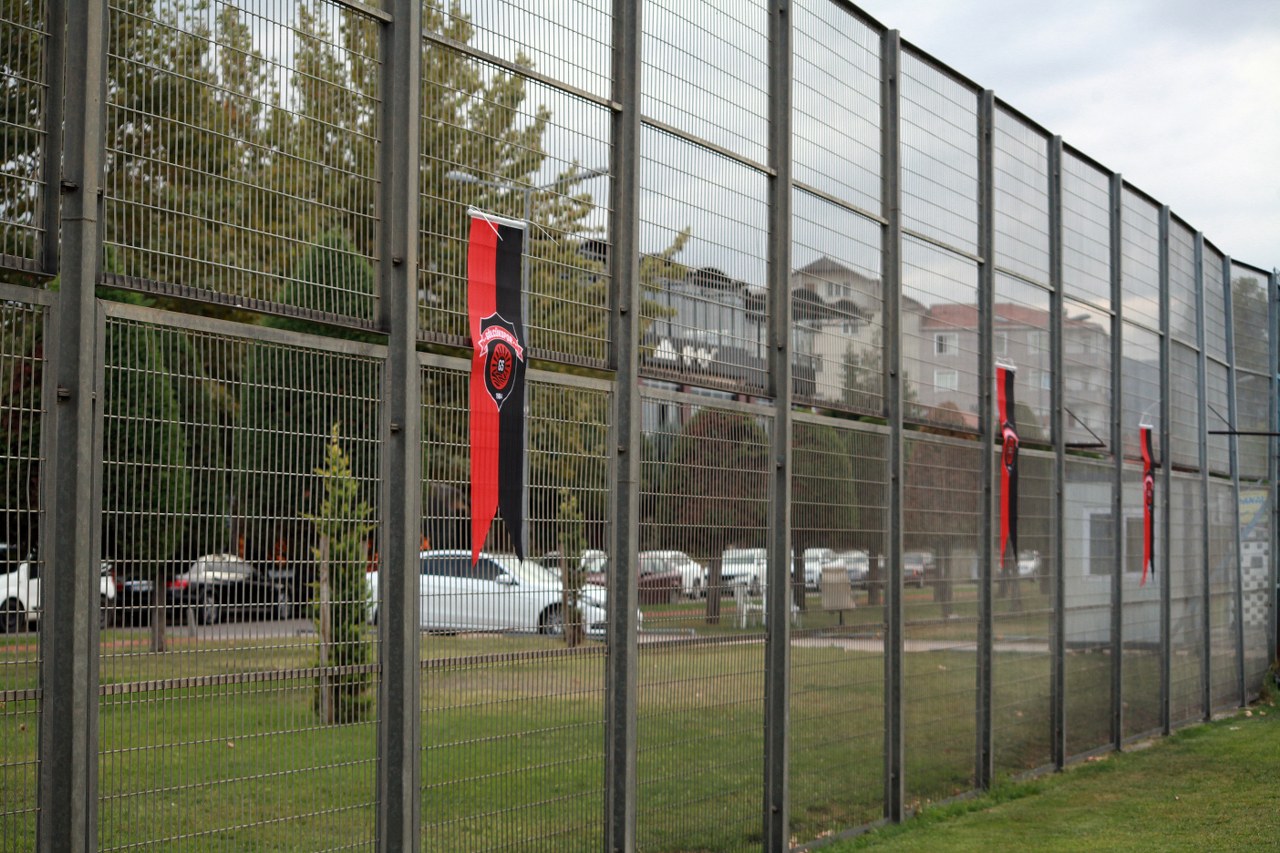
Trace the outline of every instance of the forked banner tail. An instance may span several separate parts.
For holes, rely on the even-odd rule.
[[[1154,513],[1154,462],[1152,448],[1152,430],[1150,426],[1140,426],[1140,444],[1143,463],[1143,480],[1144,548],[1142,576],[1140,585],[1145,585],[1149,574],[1154,575],[1153,523]]]
[[[1001,445],[1001,464],[1000,563],[1003,571],[1007,551],[1012,548],[1016,562],[1017,547],[1018,467],[1019,443],[1015,418],[1014,385],[1015,369],[999,364],[996,371]]]
[[[468,311],[473,354],[470,383],[471,521],[472,564],[483,549],[495,514],[500,513],[509,531],[517,555],[524,558],[525,434],[525,348],[521,269],[525,231],[524,223],[472,211],[468,255]]]

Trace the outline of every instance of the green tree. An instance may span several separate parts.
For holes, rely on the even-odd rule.
[[[793,563],[793,593],[797,604],[803,609],[807,602],[804,592],[804,551],[816,547],[843,549],[854,547],[859,522],[858,505],[858,484],[855,479],[851,445],[854,435],[851,431],[800,421],[792,425],[791,513],[792,549],[796,557]]]
[[[43,5],[32,0],[0,0],[0,66],[5,84],[0,89],[0,148],[4,153],[4,162],[0,164],[0,253],[27,259],[34,258],[40,205],[40,184],[42,180],[44,114],[48,96],[43,85],[46,37],[41,32]]]
[[[664,538],[654,542],[652,547],[684,550],[686,536],[706,545],[710,558],[706,615],[709,624],[718,624],[720,614],[721,556],[726,547],[764,547],[768,500],[768,467],[769,443],[767,434],[756,418],[742,413],[706,407],[690,417],[672,444],[670,455],[656,476],[658,491],[652,502],[654,529]]]
[[[368,608],[365,561],[365,542],[374,525],[371,506],[360,497],[361,488],[352,471],[350,460],[341,445],[339,424],[334,423],[325,452],[325,464],[314,471],[321,480],[323,496],[316,512],[305,516],[312,522],[319,544],[314,553],[320,567],[319,580],[320,587],[316,618],[319,635],[319,664],[321,669],[315,702],[322,724],[355,723],[365,718],[372,703],[368,691],[372,676],[364,667],[372,661],[372,644],[363,631]]]

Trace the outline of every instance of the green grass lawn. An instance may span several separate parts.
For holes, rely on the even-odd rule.
[[[242,636],[215,642],[174,635],[166,653],[147,652],[144,630],[112,629],[104,632],[99,703],[99,842],[103,850],[149,845],[196,850],[317,850],[368,846],[374,834],[377,757],[377,719],[328,727],[317,722],[314,677],[296,674],[316,664],[315,637],[255,638],[250,625]],[[604,798],[604,647],[593,641],[574,651],[552,637],[490,635],[424,636],[421,708],[424,847],[435,850],[541,849],[598,851]],[[638,663],[638,847],[655,851],[737,850],[760,845],[764,737],[764,636],[759,624],[740,631],[729,610],[719,625],[706,626],[701,602],[646,609],[646,626],[685,622],[692,630],[641,643]],[[794,636],[791,685],[791,802],[793,834],[801,843],[876,821],[883,811],[883,655],[869,640],[881,632],[879,608],[859,606],[840,628],[834,614],[805,610]],[[950,620],[927,589],[910,591],[916,615],[908,636],[942,642],[905,656],[908,801],[921,806],[964,792],[973,786],[975,677],[974,624],[959,596]],[[1048,662],[1046,654],[1023,650],[995,653],[998,768],[1013,773],[1048,762]],[[0,850],[21,849],[32,835],[38,703],[21,698],[0,711]],[[1107,694],[1110,670],[1105,655],[1081,653],[1068,657],[1069,699]],[[36,686],[29,635],[0,645],[6,690]],[[1025,598],[1025,611],[1003,616],[997,631],[1032,637],[1044,620]],[[1092,722],[1091,704],[1068,716],[1085,731]]]
[[[1174,736],[1119,754],[1111,754],[1069,767],[1065,772],[1024,782],[1006,782],[988,795],[927,809],[902,825],[881,828],[855,839],[833,843],[821,850],[837,853],[868,849],[892,851],[992,851],[1015,850],[1060,851],[1245,851],[1275,849],[1280,840],[1280,811],[1276,807],[1276,793],[1280,788],[1280,711],[1268,703],[1224,720],[1179,731]]]

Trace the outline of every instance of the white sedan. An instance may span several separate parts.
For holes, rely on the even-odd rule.
[[[432,631],[516,631],[557,635],[562,634],[566,620],[563,599],[563,588],[557,576],[532,560],[521,561],[513,555],[482,552],[476,564],[472,567],[469,551],[423,551],[420,555],[420,627]],[[604,590],[589,586],[582,590],[579,608],[586,633],[592,636],[603,636],[606,625]],[[370,595],[370,622],[377,622],[378,574],[377,570],[366,573]]]

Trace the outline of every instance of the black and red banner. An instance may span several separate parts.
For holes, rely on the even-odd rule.
[[[1002,450],[1001,459],[1000,563],[1003,570],[1007,551],[1012,546],[1015,562],[1017,558],[1017,499],[1019,442],[1015,418],[1014,385],[1015,369],[1005,365],[997,365],[996,375],[997,383],[999,429]]]
[[[1154,470],[1155,466],[1152,449],[1152,427],[1144,425],[1140,425],[1140,445],[1143,464],[1143,516],[1144,548],[1142,576],[1140,585],[1145,585],[1149,574],[1154,574],[1153,522],[1154,516]]]
[[[524,558],[525,446],[525,349],[521,267],[526,224],[472,210],[468,256],[468,312],[473,354],[470,387],[471,533],[473,565],[484,547],[495,514],[501,513],[518,556]]]

